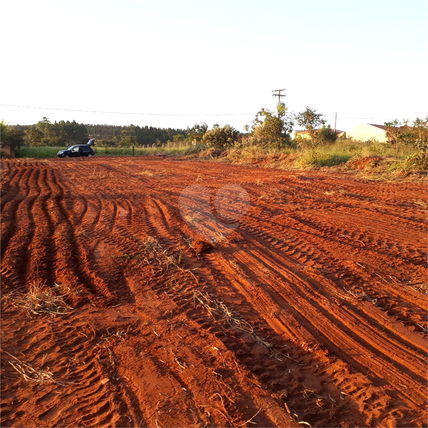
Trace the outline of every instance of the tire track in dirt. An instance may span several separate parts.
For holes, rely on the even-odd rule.
[[[2,257],[6,250],[10,239],[17,229],[16,223],[14,221],[17,217],[17,211],[20,204],[29,194],[28,180],[32,172],[28,170],[21,169],[13,178],[10,185],[12,189],[4,196],[2,196],[2,213],[3,213],[1,225],[2,239],[1,253]]]
[[[347,245],[351,246],[356,250],[362,249],[376,252],[380,256],[397,259],[397,261],[404,260],[415,265],[423,264],[423,256],[422,246],[416,248],[412,245],[407,245],[404,247],[396,243],[404,240],[404,234],[396,231],[398,225],[393,229],[390,222],[383,222],[378,220],[371,222],[371,226],[365,225],[360,226],[352,221],[352,216],[346,215],[347,223],[346,228],[337,223],[326,231],[324,225],[319,220],[318,214],[315,220],[312,215],[304,214],[291,214],[288,218],[295,221],[299,226],[303,226],[310,234],[324,238],[328,236],[331,241],[344,244],[344,237]],[[381,228],[384,233],[382,237],[375,231]],[[343,239],[332,238],[333,236],[337,236]],[[416,257],[417,252],[422,256]],[[412,230],[408,225],[407,230]],[[344,217],[342,213],[341,220]]]
[[[56,268],[55,272],[56,282],[62,285],[66,285],[73,289],[88,290],[94,296],[95,300],[105,299],[107,302],[114,298],[104,281],[93,272],[90,265],[86,251],[79,239],[75,234],[72,221],[69,214],[66,209],[66,203],[64,199],[66,196],[66,191],[57,176],[56,169],[48,170],[48,178],[47,183],[52,193],[51,197],[48,202],[48,214],[54,227],[54,232],[53,237],[56,250]]]
[[[316,269],[322,271],[327,271],[324,269],[328,266],[335,266],[340,265],[339,260],[332,260],[330,256],[329,259],[325,260],[320,266],[315,265]],[[270,235],[258,233],[256,230],[256,234],[259,236],[263,236],[268,242],[265,244],[272,244],[276,247],[282,249],[286,248],[282,245],[276,245],[279,243],[275,239],[274,235],[270,236]],[[319,234],[312,232],[311,234],[310,232],[304,237],[309,238],[309,240],[314,242],[317,245],[314,247],[318,253],[322,246],[322,241],[313,239]],[[287,255],[290,255],[298,261],[302,261],[300,257],[295,257],[296,254],[293,249],[293,253],[286,252]],[[295,228],[287,229],[289,235],[290,230],[291,232],[296,233],[302,229],[301,226],[299,230],[296,226]],[[271,223],[270,230],[278,230],[277,224]],[[304,258],[303,262],[308,266],[308,260]],[[249,229],[251,232],[255,231],[256,226]],[[356,274],[353,272],[348,275],[348,277],[354,276]],[[318,256],[316,261],[322,261]],[[347,267],[344,265],[344,269],[346,272]],[[413,303],[417,303],[418,302],[412,299]],[[365,280],[368,280],[367,273]],[[312,254],[314,254],[315,250],[312,250]],[[373,281],[373,277],[369,280]],[[284,236],[285,234],[285,228],[284,230]],[[303,231],[305,232],[303,226]],[[260,230],[260,227],[257,229]],[[312,266],[315,266],[312,264],[311,262]],[[343,288],[343,284],[342,286],[341,288]],[[310,257],[313,258],[313,256]],[[422,304],[422,299],[421,302]],[[422,308],[423,304],[421,307]]]
[[[9,201],[13,200],[17,193],[19,188],[19,183],[25,170],[21,168],[16,168],[8,163],[3,166],[2,164],[1,179],[1,211],[3,211]]]
[[[2,227],[4,221],[6,223],[5,230],[2,228],[2,278],[7,286],[15,288],[20,288],[28,286],[26,279],[26,268],[30,258],[29,249],[33,240],[35,223],[33,218],[32,209],[34,203],[38,195],[37,187],[33,183],[38,181],[39,170],[31,170],[24,173],[18,183],[17,194],[15,198],[16,203],[12,209],[16,209],[14,213],[7,216],[3,216]],[[9,217],[13,214],[13,218]]]
[[[135,415],[135,406],[116,388],[114,367],[111,359],[110,340],[114,335],[110,335],[85,316],[68,319],[56,318],[54,323],[47,323],[41,332],[40,325],[33,320],[28,320],[25,326],[20,328],[20,336],[27,337],[17,342],[13,349],[2,349],[18,356],[21,350],[32,357],[24,362],[35,368],[51,372],[54,383],[45,383],[41,389],[35,383],[32,388],[33,393],[27,400],[38,408],[38,415],[32,415],[15,408],[2,422],[5,426],[19,424],[23,426],[37,426],[41,425],[58,426],[138,426],[145,425],[141,414]],[[3,405],[6,409],[11,408],[11,400],[14,388],[19,388],[25,381],[10,368],[6,375],[15,380],[2,390]],[[10,356],[5,357],[10,360]]]
[[[376,287],[370,286],[373,282],[378,283],[380,278],[375,274],[370,275],[368,271],[359,263],[352,262],[344,264],[340,257],[348,252],[342,246],[348,244],[334,239],[330,239],[329,234],[320,236],[319,229],[315,230],[302,223],[295,222],[293,216],[281,219],[281,223],[274,221],[261,215],[257,218],[250,216],[244,218],[244,224],[251,224],[249,231],[265,238],[268,244],[272,243],[279,248],[285,250],[287,255],[292,257],[306,265],[310,264],[321,272],[332,272],[334,276],[334,281],[339,282],[341,290],[349,288],[354,289],[356,283],[362,295],[372,296],[372,300],[378,298]],[[311,249],[311,256],[305,250],[301,251],[302,245],[296,247],[294,242],[289,241],[297,234],[304,238]],[[408,300],[409,292],[400,287],[395,289],[387,285],[391,292],[401,299]],[[423,322],[423,312],[426,308],[425,302],[412,299],[412,304],[416,303],[421,309],[421,313],[418,323]],[[334,253],[331,245],[325,250],[326,237],[331,242],[338,242],[338,248]],[[292,243],[287,247],[277,243],[283,241]],[[391,261],[386,258],[385,265],[389,268]],[[409,322],[406,316],[402,316],[400,321]],[[351,243],[351,249],[358,248],[358,244]],[[377,253],[371,258],[379,260]],[[263,223],[258,224],[258,219],[263,219]],[[313,256],[321,252],[322,256]],[[346,229],[344,233],[350,233]],[[350,270],[350,264],[354,267]],[[277,235],[277,231],[282,235]],[[333,260],[331,256],[336,256]]]
[[[182,399],[179,394],[175,393],[172,408],[176,411],[187,409],[186,414],[191,409],[195,424],[198,420],[207,423],[206,415],[198,410],[199,405],[193,402],[195,398],[191,395],[196,383],[202,385],[201,380],[194,376],[189,384],[188,375],[183,377],[183,371],[195,364],[195,355],[192,351],[185,357],[175,352],[167,352],[162,346],[158,346],[160,354],[156,351],[147,362],[147,356],[143,357],[144,364],[131,371],[126,371],[126,378],[134,379],[136,373],[147,373],[142,379],[151,378],[152,382],[144,388],[143,397],[141,388],[132,387],[134,394],[139,396],[142,403],[147,401],[151,403],[154,392],[149,385],[163,385],[165,377],[169,379],[168,390],[182,390],[187,391]],[[162,238],[162,244],[165,250],[172,253],[171,247],[175,247],[174,242],[181,240],[181,235],[171,228],[169,212],[167,207],[158,200],[153,200],[145,204],[145,215],[141,215],[140,219],[145,219],[144,223],[147,227],[146,232],[148,236],[157,239]],[[171,272],[171,267],[164,272],[158,272],[151,275],[150,286],[162,300],[162,307],[168,306],[164,299],[169,300],[170,286],[167,276],[188,276],[184,271]],[[176,308],[188,303],[191,296],[187,284],[184,290],[178,281],[177,286],[173,286],[173,299]],[[165,424],[165,415],[157,417],[150,405],[144,409],[147,418],[152,419],[152,424],[159,423]],[[166,405],[169,409],[167,418],[172,418],[170,399],[165,403],[159,400],[156,407],[159,415],[165,411]],[[205,379],[203,383],[203,388],[208,389],[209,384],[215,380],[218,384],[217,373],[211,380]],[[164,336],[158,323],[155,334],[158,340]],[[203,314],[198,315],[199,322],[205,322],[206,318]],[[172,324],[174,315],[169,311],[168,322]],[[221,411],[230,415],[234,410],[229,408]],[[125,351],[126,355],[135,352],[130,348]],[[136,379],[132,385],[140,384],[142,380]],[[216,337],[212,337],[208,342],[212,344]],[[140,290],[134,289],[134,293],[139,294]],[[181,352],[187,349],[188,345],[183,347]],[[188,404],[183,405],[181,400]],[[256,408],[253,414],[258,413]],[[144,312],[142,307],[138,309]],[[141,344],[139,348],[145,348]],[[210,398],[206,396],[205,401]],[[153,381],[154,376],[157,380]]]
[[[356,280],[358,280],[356,289],[364,296],[373,301],[381,297],[377,291],[379,282],[382,284],[383,296],[386,296],[384,292],[386,287],[391,295],[403,302],[404,307],[406,302],[410,302],[420,308],[419,314],[419,322],[423,321],[426,305],[421,296],[415,296],[413,292],[408,289],[402,288],[406,281],[402,281],[398,288],[395,280],[389,283],[376,272],[381,265],[384,272],[390,272],[391,275],[397,275],[399,265],[390,257],[384,257],[376,248],[372,250],[364,246],[362,248],[357,244],[351,244],[352,251],[346,251],[346,247],[342,247],[348,243],[341,242],[334,254],[337,260],[340,256],[340,250],[345,253],[357,251],[358,257],[362,262],[343,263],[335,262],[336,266],[340,266],[340,272],[346,273],[342,278],[348,283],[347,287],[355,288]],[[325,238],[316,233],[304,224],[300,224],[291,228],[295,231],[299,231],[303,232],[306,238],[311,241],[321,249]],[[404,313],[401,317],[401,321],[405,322],[411,326],[411,322]],[[413,261],[399,258],[406,262],[406,269],[403,273],[407,271],[409,263],[413,263]],[[368,270],[373,259],[377,261],[377,268],[374,266]],[[364,259],[359,255],[362,250],[364,250]],[[412,269],[414,273],[418,269]],[[349,291],[345,286],[344,290]],[[346,229],[344,233],[349,233]],[[333,264],[329,263],[330,267]],[[374,253],[370,254],[373,250]]]
[[[254,339],[250,340],[250,345],[243,343],[239,338],[237,343],[235,338],[243,335],[235,331],[231,334],[227,335],[223,327],[219,337],[223,340],[228,349],[237,354],[245,356],[241,361],[248,369],[255,372],[265,382],[271,382],[273,390],[277,390],[289,383],[290,378],[284,379],[278,379],[278,365],[283,363],[277,363],[281,358],[281,354],[276,354],[279,355],[278,360],[272,357],[268,358],[266,364],[260,363],[260,358],[254,355],[252,349],[260,347]],[[231,289],[225,284],[232,280],[228,277],[221,288],[218,278],[222,276],[223,269],[217,270],[215,276],[208,274],[202,266],[196,273],[198,279],[202,276],[204,280],[198,282],[203,283],[207,283],[209,288],[205,288],[212,298],[216,299],[213,295],[214,290],[227,289],[228,293],[221,293],[229,296]],[[213,325],[203,316],[199,314],[193,309],[188,308],[187,312],[196,322],[200,323],[201,327],[209,331],[213,329]],[[284,358],[287,362],[294,361],[292,366],[286,363],[288,374],[295,370],[299,363],[297,359],[289,356],[291,351],[287,350],[288,354]],[[187,299],[182,295],[175,294],[174,300],[185,308],[189,306],[184,302],[189,299],[186,294]],[[293,404],[296,410],[301,415],[307,418],[307,402],[304,406]],[[299,381],[298,377],[294,377],[294,381],[297,390],[301,393],[305,389]],[[243,298],[239,307],[240,313],[248,311],[242,307]],[[254,320],[254,313],[248,318]],[[212,265],[207,272],[212,272]],[[317,417],[320,417],[320,413],[316,411]],[[174,294],[178,290],[174,286]],[[265,355],[263,362],[269,356]],[[296,350],[292,353],[295,357]],[[160,225],[159,220],[155,224]],[[268,348],[266,348],[266,354],[268,354]],[[254,361],[258,362],[254,367]],[[232,294],[237,295],[236,291]],[[265,327],[264,330],[270,330]],[[275,374],[272,373],[275,368]],[[247,343],[249,339],[247,336]]]
[[[212,335],[200,330],[199,326],[191,319],[182,317],[180,308],[167,294],[154,300],[163,308],[164,314],[155,325],[144,327],[140,331],[138,342],[129,343],[115,350],[119,359],[123,359],[120,372],[128,385],[132,385],[134,395],[138,398],[149,426],[170,426],[176,424],[176,417],[185,415],[189,422],[198,425],[229,426],[249,419],[253,416],[257,416],[258,424],[264,426],[272,425],[272,420],[277,421],[278,425],[284,425],[284,415],[278,414],[279,406],[265,395],[265,406],[269,400],[269,406],[261,407],[261,402],[251,403],[247,382],[252,376],[233,369],[234,363],[228,366],[232,368],[226,370],[225,359],[235,359],[221,341]],[[153,311],[153,306],[147,307],[143,304],[138,310],[147,317],[148,312]],[[229,386],[238,382],[237,375],[242,388],[237,392]],[[200,367],[204,367],[204,373],[201,378]],[[199,346],[192,346],[196,338]],[[291,422],[287,426],[297,426]],[[151,343],[157,343],[154,348]],[[146,352],[149,347],[151,352]]]
[[[253,305],[275,330],[284,333],[293,341],[298,343],[307,350],[311,350],[316,356],[317,343],[323,345],[323,340],[332,340],[328,345],[328,350],[334,350],[337,357],[351,364],[351,373],[348,368],[342,377],[349,379],[354,378],[351,374],[354,370],[370,375],[370,371],[360,365],[361,359],[356,357],[357,363],[349,359],[348,355],[358,355],[357,347],[351,348],[345,344],[350,341],[346,336],[342,336],[341,348],[335,346],[343,331],[337,329],[335,339],[332,339],[331,325],[323,322],[318,308],[303,304],[310,294],[305,293],[301,299],[293,297],[289,287],[278,291],[278,284],[282,284],[280,278],[264,278],[260,284],[250,279],[255,277],[248,272],[248,266],[260,265],[260,261],[248,259],[238,265],[236,261],[229,261],[233,268],[229,269],[230,273],[229,281],[234,282],[238,290],[245,295],[247,301],[253,302]],[[419,388],[419,392],[412,396],[419,406],[423,395],[423,389]],[[316,315],[319,322],[318,327],[314,329],[308,314],[312,317]],[[311,374],[312,383],[317,378],[316,374]],[[343,349],[347,351],[346,358],[343,358]],[[383,362],[377,365],[380,370],[383,366]],[[318,395],[327,395],[319,390]],[[420,368],[423,357],[419,357]],[[398,379],[403,380],[400,371]],[[337,366],[337,358],[333,359],[334,363]],[[222,271],[226,270],[224,261]],[[374,369],[371,361],[369,368]],[[351,394],[349,399],[355,399]],[[259,278],[263,278],[258,271]],[[411,379],[410,384],[415,385]],[[370,388],[371,382],[367,382]],[[276,306],[276,311],[272,312]],[[357,397],[354,402],[358,402]]]
[[[67,210],[73,212],[73,217],[72,222],[75,228],[79,226],[82,222],[86,214],[88,209],[88,205],[87,198],[76,195],[75,198],[76,198],[71,205]]]
[[[54,228],[52,223],[47,213],[47,202],[52,193],[47,185],[47,168],[42,168],[38,177],[37,186],[38,197],[36,199],[32,209],[33,217],[38,220],[34,225],[34,237],[33,241],[29,247],[31,251],[31,256],[27,265],[26,276],[28,283],[43,284],[50,286],[54,284],[55,250],[52,239]]]
[[[195,282],[195,276],[189,276],[187,271],[170,272],[168,276],[175,278],[177,282],[175,284],[168,281],[165,277],[168,273],[168,269],[166,273],[158,273],[151,276],[151,287],[163,301],[171,296],[174,302],[175,307],[180,307],[192,321],[197,323],[202,329],[205,338],[208,334],[208,339],[210,344],[217,342],[224,348],[223,341],[219,342],[215,331],[219,328],[211,323],[207,323],[207,319],[204,313],[197,309],[191,304],[195,290],[204,290],[206,287],[206,278],[199,271],[194,273],[197,277]],[[148,227],[147,232],[149,236],[159,239],[166,250],[172,253],[176,247],[182,240],[182,231],[178,232],[172,225],[176,218],[169,212],[170,208],[158,199],[154,199],[145,205]],[[178,382],[174,388],[178,388],[181,384],[181,388],[187,391],[195,390],[195,381],[201,385],[201,381],[195,377],[190,385],[188,379],[183,377],[183,365],[182,369],[174,370],[156,376],[160,379],[170,373],[169,378],[174,379]],[[196,360],[193,351],[191,351],[192,357],[184,358],[175,356],[168,367],[181,367],[180,359],[183,363]],[[157,365],[171,359],[171,355],[163,353],[156,359]],[[183,254],[184,267],[194,267],[199,264],[192,261]],[[229,342],[226,349],[239,349],[239,344]],[[188,278],[186,285],[177,279],[177,275]],[[206,418],[200,412],[193,414],[198,416],[201,424]],[[232,413],[233,409],[222,408],[223,415]],[[203,383],[203,388],[208,388],[209,382],[207,378]],[[150,369],[151,376],[158,371],[155,368]],[[221,327],[220,332],[221,336],[228,337],[223,333],[224,329]],[[245,368],[237,366],[238,373]],[[228,376],[237,376],[229,370]],[[187,349],[189,350],[189,346],[181,348],[182,352]],[[216,369],[215,373],[218,377],[220,369]],[[291,419],[287,424],[294,423]],[[167,318],[174,317],[172,313]],[[188,406],[192,407],[190,403]],[[155,329],[159,332],[158,328]]]
[[[245,251],[239,267],[251,278],[261,278],[262,283],[270,285],[270,289],[275,291],[273,301],[280,301],[280,295],[287,295],[287,301],[285,306],[289,312],[292,291],[296,292],[293,307],[295,311],[294,315],[297,319],[299,325],[307,326],[313,338],[323,337],[327,341],[329,349],[334,348],[334,343],[343,343],[344,349],[355,349],[355,353],[361,346],[378,359],[385,349],[389,354],[384,354],[385,361],[378,364],[378,370],[382,371],[389,366],[396,379],[401,380],[402,384],[412,384],[412,378],[419,377],[419,383],[423,385],[425,356],[423,339],[413,334],[413,340],[418,339],[413,345],[419,352],[406,356],[408,344],[406,340],[402,345],[391,338],[396,334],[390,333],[390,344],[378,338],[385,335],[384,326],[380,326],[379,331],[375,330],[368,334],[370,330],[378,325],[375,320],[367,320],[357,312],[353,312],[354,307],[348,307],[345,313],[340,308],[333,305],[322,303],[331,300],[329,294],[320,293],[323,288],[320,283],[315,283],[307,278],[302,281],[302,274],[290,276],[290,267],[284,266],[280,256],[275,256],[264,243],[257,253]],[[252,267],[261,265],[280,276],[272,282],[262,270],[255,273]],[[310,322],[304,314],[313,314],[315,310],[320,325],[326,326],[322,332]],[[290,285],[297,282],[300,286],[288,287],[284,290],[277,288],[276,284],[281,284],[285,277]],[[344,332],[348,332],[340,340],[327,338],[335,329],[338,337]],[[391,363],[391,354],[398,352],[401,348],[402,358]],[[411,375],[404,382],[401,378],[401,371]],[[407,359],[417,364],[412,367],[408,368]],[[344,345],[349,341],[361,342],[350,346]],[[371,361],[367,360],[363,367],[371,367]],[[340,357],[343,358],[341,350],[337,348]],[[352,325],[352,330],[345,326]],[[352,366],[353,362],[351,358],[349,362]],[[318,296],[314,300],[312,296]],[[323,332],[329,332],[328,336]],[[357,367],[359,371],[362,367]],[[416,404],[420,404],[420,399]]]
[[[232,281],[234,276],[238,278],[243,276],[242,272],[245,268],[248,270],[247,266],[255,266],[260,265],[260,259],[262,255],[261,253],[258,254],[258,259],[250,259],[244,260],[241,267],[242,271],[238,269],[230,279]],[[302,313],[300,313],[300,317],[298,317],[299,324],[298,322],[299,327],[302,325],[306,325],[313,326],[309,320],[305,319]],[[420,378],[418,379],[420,383],[423,378],[423,366],[421,367],[422,362],[424,361],[424,357],[423,353],[418,356],[420,361],[419,360],[420,365],[419,374]],[[245,277],[250,278],[256,278],[258,277],[263,278],[264,274],[258,271],[253,272]],[[369,346],[366,342],[363,342],[363,346],[367,348],[368,347],[374,349],[374,345],[377,345],[377,341],[373,338]],[[307,299],[311,294],[314,290],[314,289],[308,291],[300,296],[304,298],[302,299]],[[333,319],[332,325],[335,327],[337,325],[342,325],[342,331],[344,325],[337,319]],[[264,242],[263,247],[264,251],[266,251],[266,248],[269,248],[269,244],[274,240],[270,238],[269,243]],[[336,342],[346,342],[346,337],[343,337],[344,340],[340,341],[336,340],[332,340],[329,345],[332,346]],[[276,296],[273,300],[269,302],[267,306],[271,308],[273,306],[272,302],[278,300]],[[395,373],[397,378],[402,380],[401,376],[399,371]],[[353,324],[361,322],[361,318],[357,319],[354,319]],[[255,288],[253,291],[255,296],[256,294],[259,299],[259,294]],[[315,337],[319,336],[319,330],[317,333],[312,335]],[[416,399],[417,404],[421,404],[420,399]],[[382,362],[378,366],[379,369],[383,367]],[[337,330],[336,334],[341,334],[341,330]],[[374,333],[374,335],[383,333],[380,331]],[[402,365],[404,362],[406,357],[400,361]],[[359,336],[353,335],[353,336],[358,338],[360,337],[364,337],[364,335]],[[355,345],[354,349],[358,349],[360,347]],[[305,313],[310,313],[310,307],[309,311],[305,311]],[[324,315],[329,314],[325,310]],[[423,344],[422,347],[419,347],[419,350],[423,349]],[[406,380],[411,382],[410,377]],[[374,337],[372,332],[370,337]],[[398,362],[393,362],[395,366]],[[347,334],[351,333],[350,329]],[[248,250],[247,250],[245,254],[248,254]],[[337,352],[341,349],[337,348]],[[361,367],[357,367],[357,369],[361,369]],[[278,259],[275,263],[278,264]],[[267,283],[268,281],[266,278],[265,280]],[[366,322],[366,329],[368,325]],[[318,297],[324,297],[323,295]],[[413,356],[413,360],[416,358]],[[411,374],[414,375],[413,371]],[[403,351],[405,348],[403,346]],[[300,257],[297,258],[300,259]],[[415,399],[415,397],[412,398]],[[265,262],[266,264],[266,259]],[[422,393],[423,395],[423,390]]]
[[[255,339],[250,340],[247,334],[232,330],[229,334],[226,330],[219,336],[230,350],[235,353],[241,365],[254,374],[286,408],[289,408],[301,418],[311,424],[316,423],[323,427],[324,418],[331,419],[334,412],[341,413],[344,405],[342,391],[333,384],[333,374],[327,370],[332,361],[320,350],[318,354],[308,347],[304,348],[293,339],[292,326],[289,335],[283,335],[284,329],[272,328],[272,322],[266,314],[276,306],[276,302],[254,285],[251,278],[243,277],[237,265],[214,253],[206,256],[204,262],[209,264],[209,271],[213,273],[213,287],[207,292],[220,294],[222,300],[224,296],[235,296],[226,300],[228,307],[242,316],[242,320],[252,320],[252,329],[258,338],[266,344],[262,345]],[[328,403],[319,404],[320,397],[338,397],[342,398],[335,406],[330,399],[329,416],[325,407]],[[299,329],[299,338],[302,338],[301,326],[294,325],[294,329]],[[349,398],[345,406],[354,406]],[[364,418],[362,414],[360,424],[364,424]],[[356,407],[353,412],[359,412]]]
[[[354,348],[358,350],[362,347],[377,357],[383,353],[386,364],[390,363],[391,348],[396,350],[401,349],[401,357],[393,362],[393,366],[399,368],[401,372],[408,372],[406,361],[419,359],[419,370],[414,366],[411,373],[414,377],[419,376],[419,382],[423,382],[424,368],[423,363],[424,357],[422,340],[419,341],[419,354],[412,354],[407,351],[407,344],[402,345],[390,338],[391,344],[383,340],[385,334],[380,338],[383,327],[376,331],[377,323],[373,320],[367,320],[356,312],[352,312],[353,306],[348,307],[346,311],[342,311],[342,304],[339,308],[329,303],[325,304],[328,294],[320,293],[323,286],[319,283],[315,283],[307,278],[303,279],[301,275],[290,274],[290,267],[281,268],[283,265],[270,254],[269,257],[259,252],[250,255],[258,258],[251,260],[241,260],[241,269],[249,269],[262,263],[266,267],[277,276],[271,283],[264,273],[258,272],[257,277],[264,278],[264,283],[270,285],[270,289],[275,291],[278,296],[282,294],[281,288],[277,288],[274,284],[280,284],[282,279],[288,279],[290,284],[295,283],[294,289],[297,293],[295,299],[295,309],[303,316],[317,310],[321,325],[327,325],[323,330],[332,333],[337,325],[337,334],[344,332],[347,337],[354,341],[361,342]],[[352,350],[352,346],[346,346],[346,339],[339,340],[332,340],[329,349],[333,343],[344,343],[344,347]],[[286,292],[288,305],[291,298],[290,287],[287,287]],[[323,333],[319,331],[312,336],[319,337]],[[302,302],[308,303],[308,307],[304,310]],[[303,312],[298,310],[299,306],[302,306]],[[306,321],[303,325],[312,323]],[[351,330],[348,326],[352,326]],[[383,352],[388,351],[388,354]]]
[[[88,208],[83,216],[80,221],[80,224],[78,228],[84,236],[88,233],[92,233],[95,229],[97,225],[100,220],[102,209],[102,201],[98,196],[92,195],[88,199]]]
[[[93,271],[105,282],[112,293],[118,298],[119,296],[126,301],[132,301],[132,295],[124,279],[124,270],[126,266],[126,261],[141,251],[142,241],[130,226],[133,221],[134,211],[132,204],[118,195],[117,201],[103,191],[93,190],[86,196],[90,200],[88,207],[77,228],[79,237],[86,250],[88,261]],[[108,258],[102,256],[109,253]]]
[[[379,347],[377,341],[372,339],[370,344],[365,342],[362,343],[364,347],[371,347],[377,354]],[[307,262],[306,256],[302,256],[302,254],[307,254],[307,248],[302,251],[297,249],[298,253],[296,259],[299,261]],[[256,264],[258,260],[248,260],[242,265],[247,266],[252,266]],[[358,317],[351,322],[355,325],[362,322],[363,319],[360,317]],[[259,272],[254,272],[248,277],[255,277],[262,276]],[[376,337],[377,334],[381,334],[381,331],[375,331],[370,334],[370,337]],[[395,365],[400,364],[405,364],[406,358],[405,356],[400,362],[402,363],[394,362]],[[332,325],[338,324],[341,325],[337,318],[332,320]],[[419,382],[423,377],[423,369],[422,372],[419,368],[419,377],[420,375]],[[419,363],[421,364],[423,360],[423,356],[419,355],[416,357],[420,359]],[[272,241],[276,242],[278,241],[274,241],[275,237],[271,239],[268,239],[268,245],[272,243]],[[423,350],[423,344],[422,347],[419,341],[419,346],[417,346],[417,350]],[[369,322],[374,320],[367,320],[369,321],[364,323],[365,327],[368,328]],[[361,336],[350,334],[357,338],[364,337],[364,335],[359,335]],[[392,345],[395,346],[394,347],[400,344],[396,343]],[[305,323],[311,325],[310,321]],[[349,329],[348,334],[352,333]],[[314,290],[308,290],[309,293]],[[402,350],[405,350],[404,344]],[[355,349],[359,348],[355,345]],[[416,359],[414,355],[412,359]],[[305,298],[307,296],[300,296]],[[342,323],[342,330],[344,325]],[[311,255],[308,256],[312,259]],[[326,311],[325,314],[329,314]],[[341,319],[344,319],[343,315]],[[324,296],[318,296],[321,297],[326,297]],[[390,333],[394,334],[395,337],[395,333]],[[388,359],[388,357],[384,356]],[[330,342],[333,343],[334,341]],[[239,272],[236,273],[239,274]],[[397,347],[400,348],[400,346]],[[404,366],[401,367],[404,368]]]

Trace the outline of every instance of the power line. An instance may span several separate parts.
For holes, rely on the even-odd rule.
[[[9,104],[0,104],[0,106],[18,108],[35,109],[44,110],[61,111],[76,112],[87,113],[108,114],[129,115],[152,116],[180,117],[203,116],[245,116],[254,115],[257,114],[253,112],[249,113],[207,113],[203,114],[199,113],[191,114],[169,113],[153,113],[131,112],[107,111],[72,109],[52,107],[29,106]],[[399,116],[381,117],[355,117],[337,116],[338,119],[347,119],[370,120],[388,120],[397,118]],[[323,115],[323,117],[330,118],[335,118],[335,115]],[[280,101],[280,97],[285,97],[285,95],[280,94],[275,94],[272,96],[278,96]],[[273,91],[273,92],[284,91],[284,89]]]
[[[328,118],[347,119],[352,119],[371,120],[385,120],[396,119],[397,117],[398,116],[391,117],[393,116],[387,117],[374,117],[376,118],[370,117],[372,118],[366,117],[350,117],[331,115],[324,115],[322,116]]]
[[[129,115],[152,116],[179,116],[183,117],[198,116],[242,116],[253,115],[256,113],[215,113],[213,114],[209,113],[203,114],[199,113],[191,114],[169,113],[153,113],[131,112],[107,111],[90,110],[72,109],[61,108],[51,107],[44,107],[28,106],[8,104],[0,104],[0,106],[19,108],[33,109],[48,110],[59,111],[78,112],[87,113],[108,114]]]

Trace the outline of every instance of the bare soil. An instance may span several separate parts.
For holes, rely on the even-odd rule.
[[[346,172],[284,171],[211,162],[136,158],[98,158],[94,159],[2,160],[1,269],[2,310],[1,425],[19,427],[169,427],[173,426],[394,427],[427,427],[427,264],[426,181],[371,181]],[[185,189],[192,185],[204,186],[214,195],[227,185],[239,186],[249,194],[249,209],[227,233],[210,242],[194,228],[197,218],[183,217],[178,204]],[[49,292],[65,305],[49,306],[43,310],[22,305],[36,290]],[[214,211],[203,226],[215,235],[219,212]],[[226,202],[230,211],[241,212],[233,198]],[[185,196],[198,207],[200,194]]]

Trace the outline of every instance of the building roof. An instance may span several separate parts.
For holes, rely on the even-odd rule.
[[[294,134],[302,134],[309,133],[309,131],[305,130],[296,130],[295,129]],[[344,131],[336,129],[336,134],[339,134],[344,132]],[[333,129],[330,130],[334,131]]]
[[[383,130],[386,130],[386,126],[382,125],[374,124],[369,124],[369,125],[379,128]]]

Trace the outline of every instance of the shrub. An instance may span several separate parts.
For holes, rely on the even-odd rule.
[[[267,149],[280,149],[290,144],[290,135],[293,125],[291,118],[287,113],[287,109],[283,106],[279,105],[276,117],[272,111],[263,109],[257,113],[255,120],[253,122],[252,132],[250,138],[251,144]]]
[[[298,125],[302,127],[306,130],[310,137],[310,145],[314,147],[318,144],[317,134],[319,133],[318,129],[322,126],[324,127],[326,121],[323,117],[323,113],[316,113],[316,110],[306,106],[306,110],[301,112],[296,115],[296,121]],[[310,146],[306,141],[306,145]]]
[[[427,162],[428,164],[428,145],[427,141],[417,140],[414,144],[417,150],[417,152],[410,155],[405,159],[405,165],[406,169],[415,170],[427,171],[428,169]]]
[[[197,154],[207,149],[207,146],[203,144],[197,144],[195,145],[189,146],[185,148],[184,148],[180,151],[176,152],[178,153],[182,153],[186,156]]]
[[[302,166],[322,167],[329,166],[333,166],[343,164],[347,162],[351,158],[351,154],[337,153],[325,153],[317,151],[309,151],[302,154],[301,157],[300,162]]]
[[[219,148],[223,149],[232,147],[238,140],[239,132],[230,125],[226,125],[222,128],[217,125],[214,125],[213,129],[206,132],[202,138],[203,143],[210,147]]]
[[[328,144],[333,144],[337,139],[337,135],[335,131],[331,129],[331,127],[329,124],[327,127],[324,126],[316,132],[316,139],[318,143],[319,144],[323,145]]]

